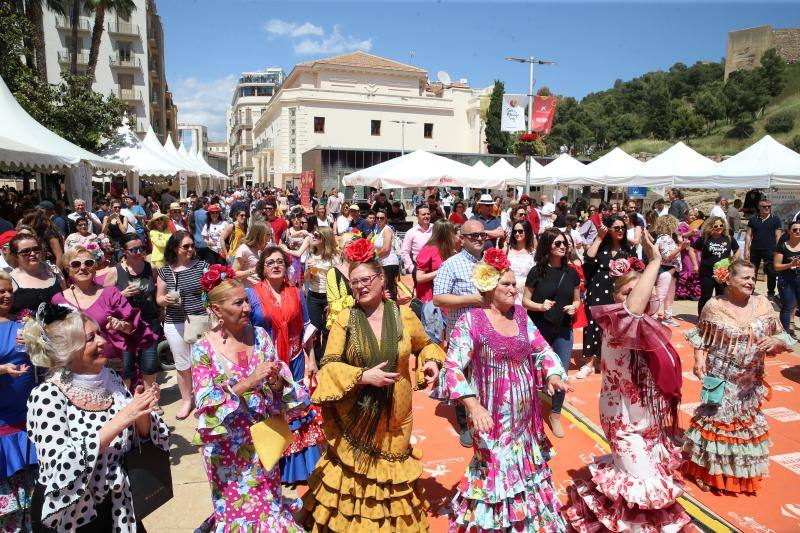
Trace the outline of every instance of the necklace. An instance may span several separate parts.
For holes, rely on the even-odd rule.
[[[111,401],[111,393],[105,385],[104,380],[101,374],[76,374],[68,369],[62,369],[53,375],[53,382],[61,389],[64,394],[72,400],[77,403],[105,406]]]

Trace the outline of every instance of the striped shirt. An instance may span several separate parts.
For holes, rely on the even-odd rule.
[[[202,288],[200,281],[208,265],[205,261],[198,260],[187,269],[175,272],[169,265],[163,267],[158,270],[158,276],[165,282],[168,292],[176,289],[176,283],[181,296],[181,305],[167,305],[165,323],[183,323],[186,319],[186,315],[206,315],[207,312],[202,302]]]

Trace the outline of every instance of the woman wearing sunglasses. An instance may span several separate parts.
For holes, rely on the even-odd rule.
[[[788,334],[791,330],[794,314],[800,300],[800,219],[789,223],[786,237],[779,240],[774,256],[774,264],[778,277],[778,287],[781,299],[780,319],[784,329]],[[794,338],[800,338],[800,334],[796,330]]]
[[[515,222],[511,229],[510,235],[505,252],[511,264],[510,269],[515,275],[518,292],[515,302],[517,304],[521,304],[525,285],[525,281],[531,269],[535,265],[534,255],[536,248],[536,238],[529,222],[524,218]]]
[[[591,306],[613,304],[613,279],[610,275],[610,263],[616,259],[633,257],[633,251],[627,240],[627,227],[621,216],[608,216],[598,228],[598,236],[586,251],[584,270],[587,282],[587,291],[585,303],[585,307],[589,324],[583,331],[583,356],[587,361],[574,377],[578,379],[583,379],[596,372],[600,373],[601,337],[602,331],[591,315]],[[601,210],[605,211],[606,207],[602,205]]]
[[[399,259],[394,250],[394,239],[395,233],[392,227],[388,225],[388,213],[383,210],[377,212],[375,216],[376,222],[376,229],[373,242],[377,251],[379,260],[383,268],[386,279],[386,287],[389,293],[389,297],[393,300],[397,300],[397,280],[399,273]]]
[[[135,353],[156,343],[158,338],[142,319],[139,310],[132,307],[116,286],[104,287],[95,282],[96,260],[92,252],[83,247],[69,249],[64,256],[64,261],[69,277],[70,284],[68,288],[54,296],[51,301],[55,304],[66,305],[91,318],[99,325],[101,334],[106,341],[103,352],[105,358],[116,361],[118,370],[122,368],[121,360],[125,351]]]
[[[206,316],[207,312],[202,300],[202,288],[200,281],[208,266],[206,262],[195,258],[195,242],[190,232],[178,231],[172,235],[166,245],[164,257],[166,265],[158,270],[156,293],[156,304],[166,308],[166,317],[164,323],[164,333],[170,348],[178,375],[178,383],[182,404],[176,414],[178,421],[187,418],[192,409],[191,352],[192,343],[184,340],[185,322],[189,316]]]
[[[141,318],[159,339],[164,332],[160,320],[160,311],[156,303],[155,272],[150,263],[145,260],[147,253],[146,247],[137,234],[126,234],[121,240],[122,262],[116,266],[116,287],[134,308],[139,310]],[[137,370],[141,373],[145,386],[150,387],[155,383],[156,375],[160,368],[157,352],[157,343],[141,348],[137,352],[126,350],[123,354],[123,379],[132,380],[137,377]]]
[[[65,250],[74,247],[84,247],[91,242],[96,242],[97,236],[91,232],[89,219],[86,217],[80,217],[75,222],[76,231],[68,236],[65,241]]]
[[[12,313],[18,314],[26,310],[31,313],[35,313],[40,303],[49,301],[56,294],[67,287],[59,269],[42,259],[42,247],[37,238],[30,234],[20,233],[9,242],[10,251],[16,261],[16,266],[10,273],[13,282],[14,298]]]
[[[705,305],[714,294],[721,296],[724,291],[724,286],[714,280],[713,275],[714,264],[723,259],[738,257],[739,246],[738,242],[730,237],[725,219],[718,217],[708,217],[701,229],[701,237],[692,244],[692,248],[700,252],[699,272],[701,291],[698,303],[698,316],[700,316]]]

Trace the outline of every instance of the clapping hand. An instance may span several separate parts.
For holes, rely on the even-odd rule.
[[[280,365],[275,362],[264,362],[259,364],[249,377],[249,388],[250,390],[254,389],[260,385],[262,381],[266,380],[272,388],[279,376]]]
[[[773,337],[765,337],[758,340],[756,344],[759,350],[763,351],[769,354],[777,352],[784,348],[784,343],[777,339]]]
[[[570,316],[574,316],[576,312],[577,311],[575,306],[571,304],[564,306],[563,309],[566,314]]]
[[[602,240],[606,235],[608,232],[608,227],[601,223],[600,228],[599,226],[598,231],[597,238],[598,238]]]
[[[661,255],[649,231],[644,231],[642,234],[641,244],[643,251],[651,263],[652,262],[661,259]]]
[[[133,423],[139,418],[144,415],[148,415],[152,411],[157,408],[159,399],[159,387],[154,383],[152,387],[144,387],[142,384],[136,387],[133,398],[128,404],[120,413],[128,418],[128,425]]]
[[[556,391],[567,392],[572,392],[574,389],[566,382],[562,380],[560,376],[554,375],[547,379],[547,391],[548,395],[552,396]]]
[[[382,369],[388,364],[387,360],[375,366],[374,367],[363,372],[361,379],[359,383],[363,385],[370,385],[378,387],[384,387],[396,383],[399,378],[399,373],[393,372],[384,372]]]

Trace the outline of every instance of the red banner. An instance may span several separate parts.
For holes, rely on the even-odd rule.
[[[532,131],[549,134],[551,130],[556,108],[557,96],[535,96],[534,100],[533,115],[533,120]]]
[[[314,188],[315,176],[315,171],[303,171],[301,174],[301,205],[309,211],[311,208],[311,192]]]

